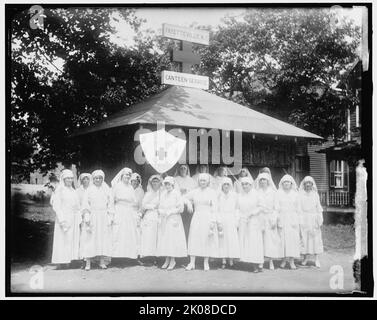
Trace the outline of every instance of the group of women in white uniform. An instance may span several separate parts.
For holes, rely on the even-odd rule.
[[[196,257],[204,257],[204,270],[210,270],[209,263],[211,259],[220,258],[222,267],[233,266],[235,260],[252,264],[254,272],[261,272],[266,261],[270,269],[275,269],[274,260],[279,260],[281,269],[287,266],[296,270],[295,260],[300,259],[303,254],[301,265],[305,266],[310,256],[314,255],[315,265],[320,268],[318,256],[323,250],[321,227],[323,222],[322,209],[315,182],[310,176],[305,177],[298,188],[293,177],[287,174],[282,177],[277,190],[268,168],[262,169],[254,181],[248,169],[243,168],[235,182],[230,178],[226,167],[219,167],[213,176],[208,173],[208,166],[200,164],[195,175],[191,177],[188,165],[180,165],[176,172],[175,177],[167,176],[163,179],[160,175],[152,175],[149,179],[145,195],[141,185],[141,177],[128,168],[122,169],[111,182],[111,189],[104,180],[105,175],[102,170],[97,170],[90,174],[86,173],[79,175],[79,189],[73,189],[73,173],[69,170],[63,170],[59,185],[50,200],[56,215],[52,263],[66,264],[74,260],[85,259],[85,269],[90,270],[92,261],[98,260],[100,268],[106,269],[112,258],[123,258],[164,257],[165,261],[160,268],[171,270],[176,267],[176,258],[190,257],[185,270],[193,270],[196,266]]]

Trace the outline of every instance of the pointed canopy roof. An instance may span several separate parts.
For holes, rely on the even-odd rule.
[[[162,121],[167,125],[182,127],[192,127],[209,129],[213,128],[225,130],[239,130],[250,133],[318,139],[323,139],[319,136],[244,106],[199,89],[175,86],[171,86],[164,91],[111,116],[105,119],[97,124],[87,128],[82,129],[72,136],[77,136],[112,128],[136,124],[154,124],[158,121]]]

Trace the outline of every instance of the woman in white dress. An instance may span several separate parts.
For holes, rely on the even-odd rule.
[[[240,259],[240,248],[237,228],[238,226],[238,211],[237,194],[233,191],[232,180],[228,177],[224,177],[220,184],[220,191],[218,195],[217,204],[218,207],[216,211],[217,217],[217,224],[219,239],[219,255],[222,259],[222,268],[226,268],[226,260],[228,257],[230,267],[233,267],[233,259]]]
[[[130,181],[131,184],[135,191],[136,201],[134,206],[135,212],[135,219],[137,227],[136,229],[137,233],[137,241],[138,255],[140,255],[141,235],[141,225],[140,227],[141,219],[141,206],[142,200],[144,196],[144,191],[142,187],[141,186],[141,181],[142,183],[141,177],[139,174],[134,172],[131,176]],[[140,260],[139,263],[141,263]]]
[[[165,190],[161,194],[161,195],[158,207],[159,220],[160,222],[157,243],[157,256],[166,256],[165,261],[161,268],[170,270],[174,269],[176,263],[175,258],[180,257],[187,257],[187,246],[181,215],[183,211],[183,200],[179,191],[174,189],[175,182],[173,177],[168,176],[163,180]]]
[[[84,240],[86,230],[84,229],[88,226],[84,223],[84,216],[82,210],[84,195],[92,183],[92,177],[90,173],[81,173],[78,179],[78,188],[76,191],[78,195],[80,204],[80,213],[82,220],[80,224],[80,241],[79,255],[80,259],[83,259],[82,253],[81,246]]]
[[[147,191],[142,201],[141,209],[143,213],[141,223],[141,230],[140,257],[153,257],[157,256],[158,220],[158,208],[160,200],[161,194],[162,181],[160,175],[152,175],[148,181]]]
[[[81,255],[86,261],[85,270],[90,270],[92,260],[97,257],[99,258],[99,264],[100,268],[105,269],[107,268],[106,264],[109,263],[112,252],[112,229],[111,225],[114,213],[113,210],[113,203],[111,190],[104,180],[105,176],[104,172],[101,170],[95,170],[92,174],[93,184],[89,186],[87,190],[84,194],[82,206],[82,211],[84,215],[84,224],[81,247]]]
[[[308,261],[309,255],[314,255],[315,261],[315,266],[319,268],[320,264],[318,255],[323,253],[323,245],[321,229],[323,222],[322,208],[316,184],[313,178],[307,175],[302,181],[300,185],[299,192],[300,220],[302,247],[301,253],[305,256],[302,265],[306,265]]]
[[[177,187],[180,191],[182,196],[183,196],[192,190],[196,188],[196,184],[194,180],[190,175],[190,170],[188,165],[184,164],[181,164],[175,173],[175,179]],[[187,207],[185,206],[184,212],[182,214],[182,219],[185,231],[186,239],[187,240],[188,239],[189,231],[192,215],[187,211]]]
[[[254,182],[251,177],[241,177],[240,181],[242,188],[242,192],[238,196],[238,205],[240,218],[239,227],[240,251],[240,261],[253,264],[253,272],[262,272],[263,270],[262,266],[264,262],[263,235],[263,226],[260,208],[258,206],[258,198],[257,191],[253,189]]]
[[[246,167],[245,167],[241,169],[239,175],[238,174],[238,178],[234,183],[234,187],[235,191],[239,194],[243,192],[243,189],[241,183],[241,178],[246,177],[250,177],[253,182],[254,185],[254,180],[251,175],[249,171]]]
[[[209,271],[209,257],[215,258],[219,256],[218,249],[218,237],[216,223],[216,216],[215,212],[217,208],[216,199],[217,201],[217,194],[210,186],[210,175],[206,173],[202,173],[198,175],[199,187],[189,192],[186,196],[189,211],[194,211],[190,226],[188,245],[188,253],[190,256],[190,261],[185,270],[191,270],[195,269],[195,264],[196,256],[204,257],[204,270]]]
[[[281,254],[283,258],[280,267],[284,269],[288,260],[291,269],[296,269],[294,261],[295,258],[300,258],[300,240],[299,217],[299,209],[297,185],[293,177],[287,174],[282,177],[279,184],[279,189],[276,195],[276,209],[278,216],[278,228],[281,238]]]
[[[265,260],[269,260],[269,269],[273,271],[274,267],[273,260],[281,258],[281,241],[280,236],[278,232],[277,225],[277,214],[275,210],[275,205],[276,189],[271,177],[269,174],[264,172],[259,174],[255,182],[257,191],[258,199],[258,206],[262,215],[262,219],[264,227],[263,237],[264,243],[264,252]]]
[[[113,233],[113,242],[112,257],[123,258],[137,259],[138,255],[138,245],[137,222],[136,218],[137,212],[136,210],[138,201],[135,191],[130,182],[132,173],[131,168],[124,168],[116,175],[117,181],[113,179],[114,182],[113,191],[114,210],[115,212],[112,229]]]
[[[80,225],[81,221],[80,206],[80,201],[77,193],[73,187],[73,182],[74,176],[71,170],[66,169],[62,171],[59,184],[51,197],[51,203],[56,215],[54,231],[53,246],[51,263],[56,264],[67,265],[73,260],[79,260],[79,254]]]
[[[78,180],[78,187],[77,192],[80,199],[80,205],[81,207],[84,195],[84,194],[92,183],[92,177],[90,173],[81,173]]]

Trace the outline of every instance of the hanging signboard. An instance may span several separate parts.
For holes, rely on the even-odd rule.
[[[192,44],[195,43],[205,45],[209,45],[209,32],[204,30],[194,29],[168,24],[164,23],[162,27],[162,36],[165,37],[180,40],[181,42],[180,50],[173,50],[171,53],[171,60],[180,64],[180,72],[166,71],[162,71],[161,76],[161,80],[162,84],[166,84],[173,85],[190,87],[208,90],[209,86],[209,77],[191,74],[193,65],[200,63],[200,58],[193,50]]]
[[[209,32],[204,30],[195,29],[178,26],[164,23],[162,29],[162,36],[165,37],[179,40],[206,45],[209,45]]]
[[[209,86],[209,78],[206,76],[195,75],[193,74],[174,72],[172,71],[166,71],[166,70],[161,72],[161,80],[162,84],[165,84],[181,86],[197,88],[201,89],[208,90]]]

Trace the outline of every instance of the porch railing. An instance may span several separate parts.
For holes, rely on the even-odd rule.
[[[343,207],[350,206],[352,205],[351,200],[351,196],[349,192],[345,191],[319,191],[319,197],[320,195],[321,204],[324,206],[328,206]]]

